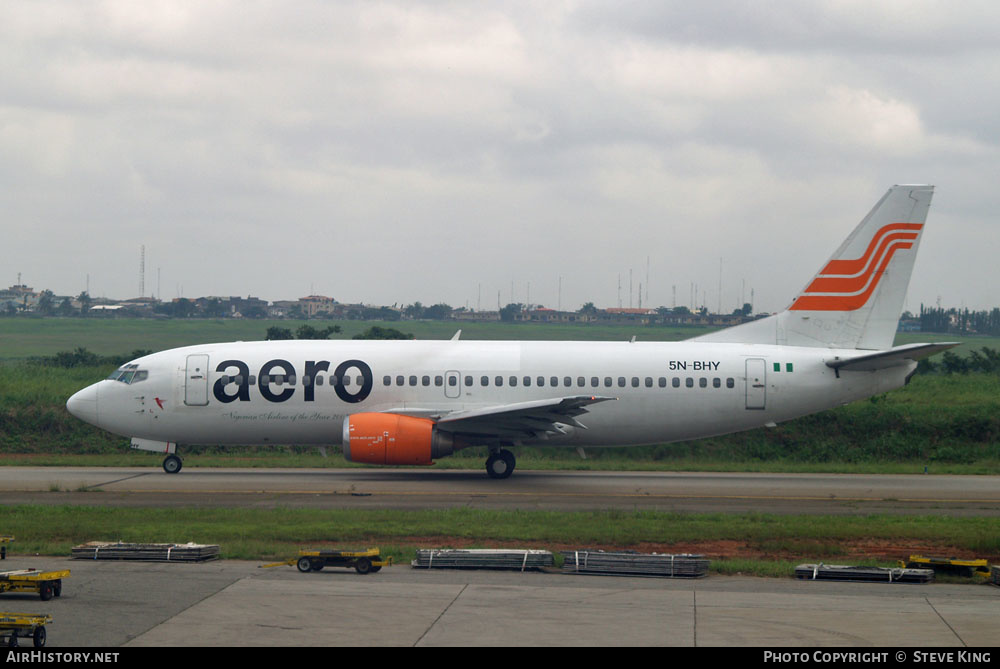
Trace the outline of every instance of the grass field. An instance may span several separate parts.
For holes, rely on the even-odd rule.
[[[944,473],[1000,473],[1000,376],[993,374],[943,375],[918,375],[904,389],[766,429],[684,443],[622,449],[589,449],[585,461],[572,449],[523,448],[518,451],[519,467],[558,469],[795,471],[899,473],[924,471]],[[64,368],[24,363],[25,356],[49,356],[76,346],[104,354],[183,345],[203,341],[259,338],[275,322],[223,320],[63,319],[6,319],[0,319],[0,452],[5,463],[59,464],[92,463],[95,455],[109,455],[108,461],[157,464],[158,459],[129,454],[126,441],[85,424],[66,413],[64,400],[75,391],[106,376],[114,366]],[[289,447],[258,449],[185,448],[185,466],[223,466],[238,462],[243,466],[346,466],[339,454],[323,460],[315,449]],[[505,339],[545,336],[560,339],[625,340],[637,329],[625,326],[554,325],[492,323],[471,325],[462,335],[469,338]],[[451,337],[455,324],[428,321],[387,324],[428,337]],[[472,448],[442,460],[438,466],[480,469],[484,455]],[[706,330],[655,327],[637,330],[642,338],[668,340],[695,335]],[[367,329],[373,323],[346,321],[342,338]],[[1000,346],[1000,342],[982,338],[967,347]],[[924,339],[944,340],[948,337],[924,335]],[[284,327],[298,327],[295,322],[278,322]],[[900,343],[912,341],[915,335],[907,335]]]
[[[120,508],[96,506],[13,506],[0,509],[0,520],[5,532],[16,536],[16,552],[66,556],[73,545],[95,540],[160,543],[164,542],[219,544],[224,558],[269,561],[293,557],[300,548],[364,549],[375,546],[402,564],[412,559],[417,548],[518,547],[556,551],[585,548],[675,553],[696,551],[711,556],[715,573],[738,572],[769,576],[789,576],[797,561],[860,561],[888,566],[914,552],[937,548],[962,554],[1000,558],[1000,542],[994,519],[896,516],[781,516],[765,514],[692,514],[646,511],[561,512],[458,509],[426,511],[209,508]]]
[[[225,557],[267,561],[293,557],[299,548],[331,546],[362,548],[377,546],[400,562],[411,560],[417,547],[517,547],[551,549],[591,547],[667,552],[703,552],[713,558],[713,572],[787,576],[799,561],[819,561],[891,565],[911,552],[944,552],[1000,558],[996,519],[895,516],[822,517],[731,514],[496,512],[467,509],[426,512],[171,508],[117,508],[103,503],[101,492],[94,492],[94,507],[8,506],[0,508],[0,532],[16,535],[16,552],[65,555],[73,544],[94,540],[218,543]],[[957,375],[917,375],[907,388],[763,430],[686,443],[624,449],[589,449],[586,461],[569,449],[518,449],[519,467],[529,469],[661,470],[880,473],[1000,474],[1000,376],[979,374]],[[261,339],[269,326],[298,327],[297,322],[173,320],[15,319],[0,319],[0,465],[90,465],[159,467],[159,457],[129,451],[127,441],[84,424],[65,413],[65,399],[75,391],[109,374],[111,365],[65,369],[26,363],[27,358],[84,348],[101,355],[121,355],[137,349],[157,350],[202,342]],[[422,338],[449,339],[460,326],[466,339],[628,340],[680,340],[702,333],[705,329],[574,325],[338,322],[346,339],[376,324],[401,329]],[[341,467],[347,465],[337,453],[324,460],[314,449],[287,446],[264,449],[185,448],[185,467],[210,466],[273,467]],[[482,469],[483,453],[473,448],[442,460],[437,466]],[[945,335],[901,335],[897,343],[955,340]],[[1000,348],[1000,339],[970,339],[959,350],[983,347]]]
[[[373,326],[390,327],[415,335],[419,339],[449,339],[461,328],[463,340],[586,340],[597,341],[628,340],[634,335],[646,341],[676,341],[709,331],[705,328],[613,325],[512,323],[468,323],[441,321],[412,321],[390,322],[366,321],[292,321],[218,319],[161,319],[51,318],[0,318],[0,361],[22,360],[34,356],[51,356],[58,352],[83,347],[100,355],[118,355],[138,349],[157,350],[209,342],[262,340],[269,327],[276,326],[293,330],[306,323],[314,326],[339,325],[343,330],[331,339],[349,339]]]

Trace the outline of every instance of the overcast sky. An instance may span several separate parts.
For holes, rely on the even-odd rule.
[[[753,296],[758,312],[783,309],[892,183],[931,183],[937,187],[905,308],[916,311],[922,303],[982,309],[1000,305],[1000,4],[993,2],[595,2],[151,1],[8,0],[0,5],[0,287],[17,282],[75,296],[89,286],[94,297],[131,298],[140,293],[140,246],[145,245],[145,294],[162,297],[251,294],[272,301],[322,293],[343,302],[448,304],[489,309],[513,301],[563,308],[629,306],[638,306],[640,282],[645,305],[689,305],[696,284],[699,304],[729,312]]]

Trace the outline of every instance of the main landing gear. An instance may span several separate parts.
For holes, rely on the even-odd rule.
[[[169,474],[175,474],[182,470],[182,460],[176,454],[170,454],[163,460],[162,466],[165,472]]]
[[[503,479],[509,477],[514,471],[516,464],[515,456],[509,451],[501,448],[500,450],[491,452],[486,462],[486,471],[491,478],[498,479]]]

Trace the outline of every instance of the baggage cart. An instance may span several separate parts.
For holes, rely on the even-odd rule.
[[[26,569],[13,571],[0,572],[0,593],[13,592],[37,592],[42,601],[47,601],[55,597],[61,596],[62,580],[70,576],[70,570],[39,571],[34,569]]]
[[[379,548],[372,548],[365,551],[315,550],[299,550],[299,557],[282,562],[263,565],[263,567],[271,567],[283,565],[296,565],[299,571],[304,573],[319,571],[328,566],[335,567],[354,568],[359,574],[376,573],[384,566],[392,565],[392,557],[382,559]]]
[[[0,641],[9,647],[18,647],[18,638],[32,638],[34,648],[45,646],[47,635],[45,625],[53,622],[50,614],[0,613]]]

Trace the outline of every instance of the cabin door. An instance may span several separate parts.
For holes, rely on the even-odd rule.
[[[746,409],[751,410],[761,410],[765,409],[766,392],[766,361],[763,359],[746,359]]]
[[[197,354],[187,356],[185,380],[185,396],[184,403],[189,406],[208,406],[208,386],[209,376],[208,372],[209,356],[205,354]]]

